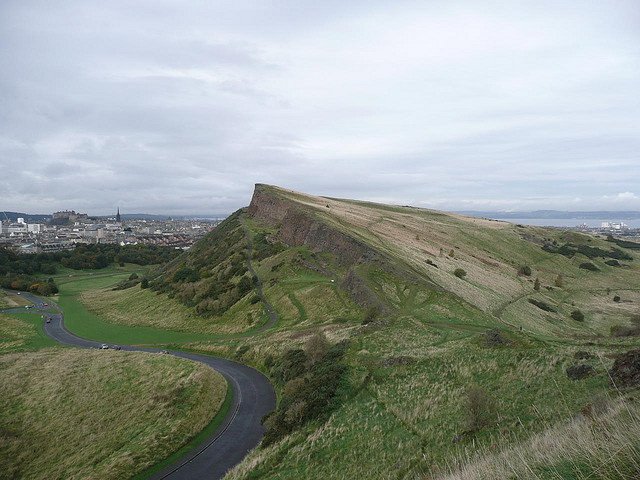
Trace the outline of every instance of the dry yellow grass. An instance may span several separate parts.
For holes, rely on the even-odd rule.
[[[617,400],[600,412],[591,413],[586,416],[579,416],[566,423],[559,424],[534,436],[529,440],[495,453],[485,453],[469,459],[463,457],[459,458],[460,465],[447,475],[435,477],[444,480],[492,480],[498,478],[507,478],[531,480],[571,478],[577,480],[607,480],[635,478],[640,471],[640,406],[634,401]]]
[[[127,478],[162,459],[177,449],[207,425],[225,398],[226,383],[222,376],[206,366],[170,356],[143,353],[68,349],[58,349],[0,356],[0,458],[0,477],[5,478]]]

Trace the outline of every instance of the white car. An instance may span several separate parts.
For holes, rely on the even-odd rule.
[[[109,349],[109,346],[106,344],[102,344],[100,348],[103,349]]]

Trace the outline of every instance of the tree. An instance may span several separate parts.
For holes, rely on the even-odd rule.
[[[147,278],[143,278],[141,282],[141,288],[144,289],[148,288],[149,286],[149,280]]]
[[[535,291],[539,291],[541,286],[539,278],[536,278],[534,284],[534,289]]]
[[[564,286],[564,280],[562,275],[558,275],[555,280],[554,283],[556,287],[561,288]]]
[[[456,268],[454,271],[454,275],[459,278],[462,279],[467,275],[466,271],[464,269],[460,268]]]

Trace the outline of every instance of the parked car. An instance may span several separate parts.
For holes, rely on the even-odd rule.
[[[121,350],[121,347],[118,345],[113,345],[112,348],[114,350]]]
[[[102,344],[100,348],[103,349],[109,349],[109,346],[106,344]]]
[[[51,318],[47,318],[46,321],[46,323],[51,323]]]
[[[167,350],[163,350],[158,353],[164,354],[168,354],[169,352]]]

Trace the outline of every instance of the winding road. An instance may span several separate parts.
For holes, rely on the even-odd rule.
[[[227,359],[179,351],[168,351],[173,355],[202,363],[211,367],[223,375],[232,391],[233,397],[227,416],[218,428],[208,437],[178,461],[150,477],[155,480],[163,479],[180,480],[221,479],[229,469],[238,464],[250,450],[257,446],[263,436],[264,430],[260,420],[275,408],[275,393],[267,378],[257,370]],[[100,348],[102,343],[75,336],[65,328],[63,313],[57,305],[29,293],[23,292],[22,297],[34,303],[38,311],[51,320],[44,324],[44,331],[49,336],[62,344],[84,348]],[[121,345],[122,350],[151,352],[159,353],[161,349]],[[16,312],[25,313],[25,308],[4,309],[6,313]],[[44,302],[49,302],[49,307],[44,307]]]

